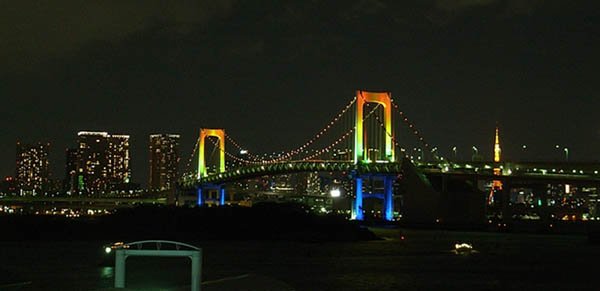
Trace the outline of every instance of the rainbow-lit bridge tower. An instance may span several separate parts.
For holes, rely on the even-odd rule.
[[[361,165],[367,163],[389,163],[395,161],[393,138],[391,93],[387,92],[369,92],[360,90],[356,92],[355,142],[354,155],[355,170],[352,175],[354,180],[355,198],[352,209],[352,219],[360,220],[364,220],[363,203],[363,198],[377,198],[383,200],[382,214],[385,220],[389,221],[393,220],[393,183],[396,175],[373,173],[360,173]],[[368,153],[364,150],[367,143],[367,133],[363,126],[363,122],[365,118],[363,110],[366,103],[376,103],[383,107],[384,114],[385,146],[384,160],[369,160]],[[364,193],[363,181],[383,180],[383,193]]]
[[[220,157],[219,162],[219,173],[225,172],[225,133],[224,129],[209,129],[201,128],[198,143],[199,149],[197,179],[199,182],[196,187],[197,191],[198,199],[197,205],[203,205],[208,200],[218,201],[219,205],[225,205],[225,187],[221,184],[216,184],[202,183],[202,178],[208,175],[205,158],[205,145],[207,137],[214,137],[218,138],[219,142]],[[216,190],[218,194],[218,199],[210,198],[206,195],[212,190]]]

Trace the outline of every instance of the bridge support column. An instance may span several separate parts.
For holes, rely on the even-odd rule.
[[[393,178],[389,176],[385,176],[384,179],[384,184],[383,207],[383,212],[382,210],[384,220],[388,221],[392,221],[393,219],[393,183],[394,179]]]
[[[198,199],[196,204],[199,206],[203,205],[209,202],[216,203],[220,206],[225,205],[226,196],[225,189],[225,185],[211,184],[207,184],[201,183],[196,185]],[[216,190],[216,195],[212,195],[211,193],[214,193]]]
[[[364,220],[363,207],[363,203],[362,182],[362,178],[363,177],[357,176],[353,179],[355,179],[355,196],[356,196],[354,205],[353,214],[353,219],[360,220]]]
[[[202,206],[200,205],[204,204],[204,197],[202,193],[202,187],[203,186],[199,185],[195,188],[198,190],[198,206]]]
[[[225,187],[222,185],[220,185],[219,188],[219,204],[220,206],[225,205]]]
[[[396,177],[394,175],[372,174],[366,174],[362,175],[356,174],[353,178],[355,182],[355,198],[352,210],[352,219],[359,220],[364,220],[363,202],[364,198],[376,198],[382,200],[382,219],[389,221],[393,221],[393,183]],[[383,180],[383,193],[380,192],[376,193],[363,193],[363,183],[365,180],[372,183],[374,179]]]

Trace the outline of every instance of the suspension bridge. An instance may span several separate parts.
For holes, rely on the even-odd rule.
[[[509,183],[518,183],[522,181],[541,181],[565,179],[574,182],[600,184],[598,169],[577,172],[575,176],[570,173],[554,173],[539,172],[535,165],[523,165],[521,170],[518,166],[497,160],[493,162],[465,163],[460,164],[441,157],[437,153],[437,147],[432,147],[392,98],[390,92],[371,92],[359,90],[346,106],[335,117],[313,136],[301,145],[274,155],[262,155],[249,151],[232,137],[226,134],[225,129],[200,129],[199,137],[187,165],[187,175],[181,178],[180,185],[182,189],[195,190],[198,206],[212,200],[221,205],[225,205],[225,183],[257,177],[304,172],[333,172],[347,174],[353,183],[351,219],[364,220],[363,200],[367,198],[376,198],[382,201],[382,217],[387,221],[393,220],[393,184],[395,180],[400,179],[407,163],[419,165],[419,174],[452,175],[461,179],[493,179]],[[373,192],[364,192],[363,182],[379,181],[384,186]],[[210,142],[214,148],[213,157],[216,151],[216,166],[209,165],[206,150]],[[210,199],[207,195],[211,191],[217,193],[217,199]],[[226,147],[227,142],[235,151],[231,152]],[[488,174],[485,169],[495,169]],[[198,163],[192,163],[195,156]],[[226,167],[228,161],[231,166]],[[551,170],[539,168],[545,171]]]

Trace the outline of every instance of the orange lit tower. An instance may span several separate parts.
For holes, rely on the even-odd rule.
[[[364,148],[367,143],[366,134],[363,130],[363,123],[364,119],[363,112],[363,106],[367,103],[375,103],[379,104],[384,108],[385,136],[385,157],[388,161],[393,162],[395,161],[394,152],[394,148],[392,140],[393,133],[392,124],[392,114],[391,93],[387,92],[371,92],[358,90],[356,93],[356,113],[355,138],[354,163],[365,162],[369,161],[368,155]]]
[[[499,130],[497,125],[495,131],[494,154],[494,161],[495,163],[499,163],[501,159],[501,149],[499,139]],[[492,183],[492,187],[489,195],[488,202],[490,205],[493,204],[494,200],[494,192],[497,190],[502,190],[502,182],[498,180],[493,180]],[[495,167],[494,167],[493,171],[494,175],[501,175],[502,171],[500,167],[499,166]]]
[[[494,154],[494,162],[500,162],[501,150],[499,139],[499,131],[498,127],[496,127],[495,131],[495,135]]]

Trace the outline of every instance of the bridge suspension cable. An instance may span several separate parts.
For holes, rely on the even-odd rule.
[[[262,161],[252,161],[238,157],[225,150],[222,150],[219,146],[219,145],[215,140],[209,139],[213,145],[221,151],[227,156],[237,161],[242,162],[248,164],[260,164],[265,163]]]
[[[239,145],[230,135],[226,134],[225,136],[228,141],[236,148],[241,152],[242,151],[246,151],[248,150],[244,148]],[[258,161],[262,162],[266,160],[249,152],[247,154],[254,162]],[[227,155],[227,152],[226,153]]]
[[[356,100],[356,95],[342,110],[339,114],[338,114],[323,128],[314,136],[298,148],[282,153],[280,157],[273,159],[265,159],[255,155],[249,153],[248,155],[253,160],[249,160],[238,157],[226,151],[223,152],[229,157],[235,160],[249,164],[267,164],[279,162],[290,158],[296,155],[301,153],[308,147],[325,134],[352,106]],[[243,147],[232,138],[228,135],[225,135],[226,139],[236,148],[241,151],[247,149]]]
[[[199,139],[196,139],[196,142],[192,152],[190,155],[189,159],[187,161],[186,165],[182,174],[182,176],[191,171],[191,169],[190,168],[194,157],[198,149],[199,141]]]
[[[342,136],[336,140],[336,141],[324,148],[309,156],[302,159],[302,161],[305,161],[313,159],[313,158],[330,151],[333,147],[337,145],[341,142],[343,141],[354,132],[355,128],[356,127],[352,128]]]
[[[436,152],[430,148],[430,144],[426,142],[424,138],[421,134],[416,128],[414,124],[407,118],[402,110],[400,110],[399,106],[391,99],[392,108],[400,115],[401,119],[411,131],[417,138],[419,142],[423,144],[424,148],[430,151],[436,160],[437,160],[441,159],[437,153],[433,153]],[[379,119],[377,118],[380,124],[380,126],[383,125]],[[391,138],[394,139],[394,137]],[[407,156],[406,153],[405,156]]]
[[[407,125],[412,132],[424,146],[425,148],[429,148],[429,144],[425,141],[423,137],[410,120],[405,116],[403,111],[400,110],[398,105],[394,103],[393,99],[391,99],[392,109],[393,107],[396,112],[398,112],[400,116],[402,121]]]
[[[324,135],[352,106],[356,100],[356,96],[352,98],[352,99],[337,116],[333,118],[333,120],[322,129],[313,137],[301,146],[282,155],[282,157],[275,159],[269,161],[270,163],[282,161],[290,158],[300,153],[305,149],[312,144],[318,139]]]
[[[327,146],[318,151],[313,154],[299,160],[304,161],[312,159],[325,153],[331,150],[335,146],[346,139],[355,131],[355,126],[348,131],[335,141]],[[272,160],[252,161],[240,158],[224,150],[224,153],[229,157],[235,160],[248,164],[262,164],[266,163],[268,164],[283,161],[281,158]],[[376,111],[379,108],[380,104],[378,104],[365,116],[365,120],[369,119]],[[346,112],[348,107],[354,103],[355,99],[347,106],[343,112],[338,115],[330,125],[336,121]],[[218,144],[213,140],[210,141],[218,148]]]
[[[302,159],[301,161],[306,161],[312,159],[325,153],[338,144],[346,139],[350,134],[356,130],[356,126],[353,126],[352,128],[335,141],[332,143],[313,154],[309,156]],[[380,104],[377,104],[364,118],[363,120],[368,120],[370,116],[374,114],[378,108],[379,108]]]
[[[394,136],[385,129],[385,125],[383,123],[380,119],[380,117],[376,114],[375,113],[375,117],[379,124],[379,125],[388,136],[390,136],[395,146],[402,152],[404,157],[408,159],[408,155],[406,154],[406,150],[397,142]]]

